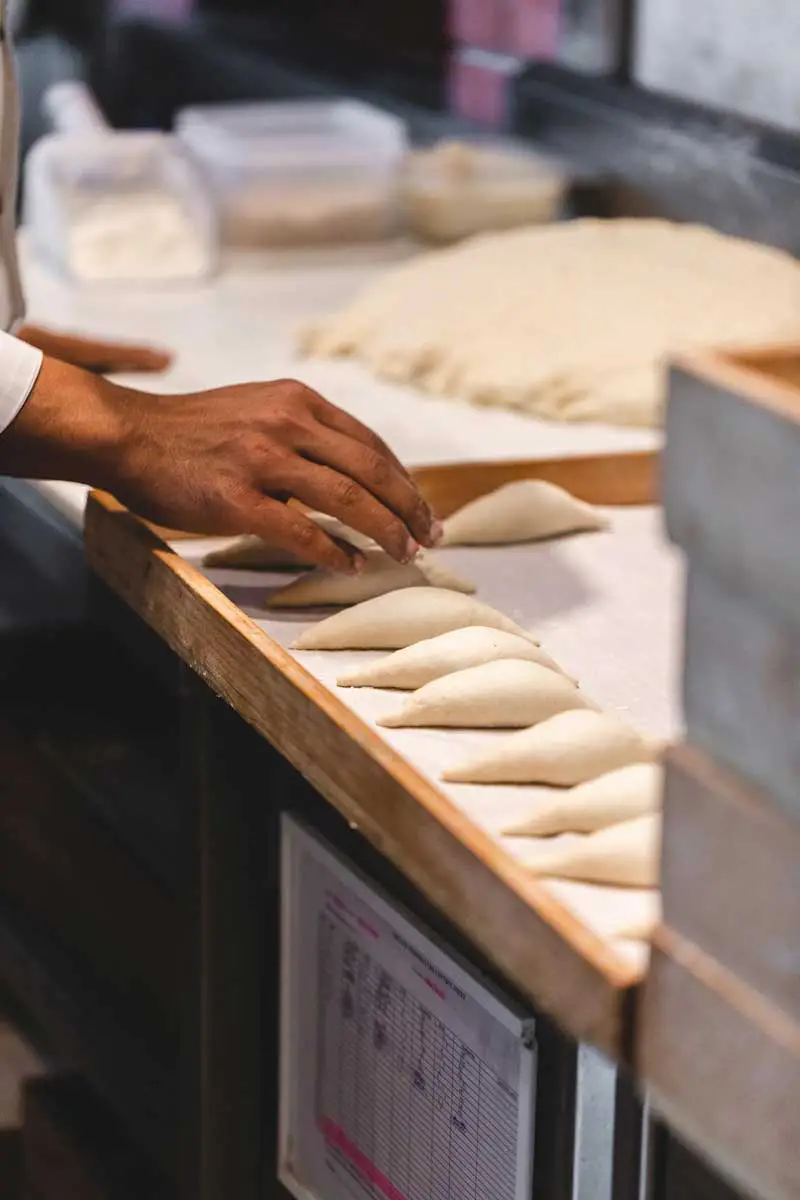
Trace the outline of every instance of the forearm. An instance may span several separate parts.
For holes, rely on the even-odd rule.
[[[107,381],[53,359],[45,359],[30,396],[10,425],[0,435],[0,474],[28,478],[54,478],[87,483],[93,486],[106,487],[111,483],[126,438],[125,409],[126,391]]]

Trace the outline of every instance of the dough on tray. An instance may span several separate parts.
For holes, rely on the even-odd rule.
[[[662,818],[660,813],[643,816],[587,835],[557,839],[550,844],[520,839],[512,850],[514,857],[534,873],[542,876],[632,887],[656,887],[659,881]]]
[[[651,956],[650,942],[635,938],[618,938],[612,939],[611,944],[616,953],[625,960],[627,964],[644,976],[648,968]]]
[[[420,256],[387,272],[344,309],[306,332],[301,343],[312,355],[357,357],[382,378],[414,384],[430,393],[520,410],[545,418],[645,426],[658,425],[666,392],[666,361],[677,352],[729,345],[790,341],[800,339],[800,264],[789,254],[701,227],[656,220],[580,220],[477,237],[458,246]]]
[[[660,763],[642,762],[617,769],[576,787],[532,799],[529,814],[503,830],[505,835],[544,837],[570,832],[588,833],[659,810],[662,804],[663,769]]]
[[[608,519],[595,508],[571,495],[567,490],[546,481],[530,479],[510,483],[468,504],[445,521],[442,545],[499,545],[543,540],[581,531],[598,530],[608,527]]]
[[[203,563],[205,567],[251,570],[273,570],[302,569],[312,565],[291,552],[271,545],[258,536],[243,535],[205,556]],[[374,542],[328,514],[315,512],[307,514],[321,529],[329,535],[363,550],[374,548]]]
[[[472,626],[454,630],[397,651],[373,663],[356,668],[342,675],[337,681],[339,687],[367,687],[415,690],[447,675],[489,662],[510,659],[533,661],[558,672],[562,670],[548,654],[530,641],[517,635],[486,627]]]
[[[567,710],[587,707],[590,703],[570,679],[535,662],[507,659],[487,663],[458,672],[432,682],[410,696],[398,713],[388,715],[379,721],[379,725],[392,728],[415,727],[504,728],[523,728]]]
[[[663,743],[640,734],[611,714],[586,710],[561,713],[538,725],[511,735],[487,747],[485,751],[445,771],[442,778],[448,782],[543,784],[567,787],[584,783],[616,768],[638,762],[653,762],[663,752]]]
[[[293,644],[293,648],[300,650],[400,649],[449,631],[475,625],[486,626],[513,633],[537,644],[536,639],[505,615],[473,598],[454,591],[431,587],[405,589],[381,596],[329,617],[303,633]]]
[[[601,885],[568,879],[548,879],[546,884],[548,892],[604,938],[620,938],[642,940],[650,939],[661,918],[662,902],[660,889],[631,889],[607,884]]]
[[[451,571],[435,556],[422,550],[412,563],[400,564],[381,549],[365,551],[365,566],[358,575],[348,575],[321,568],[303,576],[272,593],[267,602],[267,608],[276,609],[353,605],[384,594],[410,587],[433,586],[469,594],[474,593],[475,587]]]

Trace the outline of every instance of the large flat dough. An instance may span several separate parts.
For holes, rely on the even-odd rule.
[[[378,724],[392,728],[415,727],[505,728],[523,728],[567,710],[587,707],[590,703],[569,678],[535,662],[508,659],[486,663],[436,680],[411,695],[400,710],[381,719]]]
[[[666,361],[679,350],[800,339],[800,265],[788,254],[699,227],[651,220],[587,220],[477,237],[457,247],[421,256],[386,273],[343,310],[305,333],[302,344],[310,354],[359,358],[380,377],[414,384],[430,393],[522,410],[546,418],[643,426],[658,424],[666,391]]]

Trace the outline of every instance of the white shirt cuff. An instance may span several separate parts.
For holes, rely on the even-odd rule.
[[[27,400],[38,378],[43,360],[42,352],[6,333],[0,331],[0,437],[16,417]]]

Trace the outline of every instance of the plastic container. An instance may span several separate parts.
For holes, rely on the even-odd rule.
[[[59,131],[40,140],[32,149],[26,163],[23,217],[36,251],[57,263],[71,276],[82,281],[144,282],[197,280],[211,274],[218,259],[218,238],[215,214],[200,173],[171,136],[152,133],[120,133],[109,129],[91,93],[82,84],[66,83],[49,90],[44,107]]]
[[[552,221],[560,216],[569,185],[565,172],[549,160],[514,144],[494,139],[479,139],[474,141],[441,142],[430,148],[417,151],[408,157],[403,174],[401,193],[406,221],[416,235],[427,241],[439,243],[454,242],[475,234]]]
[[[197,280],[211,274],[217,259],[216,221],[213,209],[192,165],[173,152],[168,137],[148,134],[99,134],[95,135],[55,134],[38,141],[28,156],[23,216],[34,246],[41,255],[55,261],[75,279],[89,281],[144,282]]]
[[[397,230],[397,176],[406,150],[405,123],[357,101],[339,100],[248,104],[186,109],[177,117],[176,132],[205,173],[217,202],[223,239],[227,244],[270,247],[297,246],[381,240]]]

